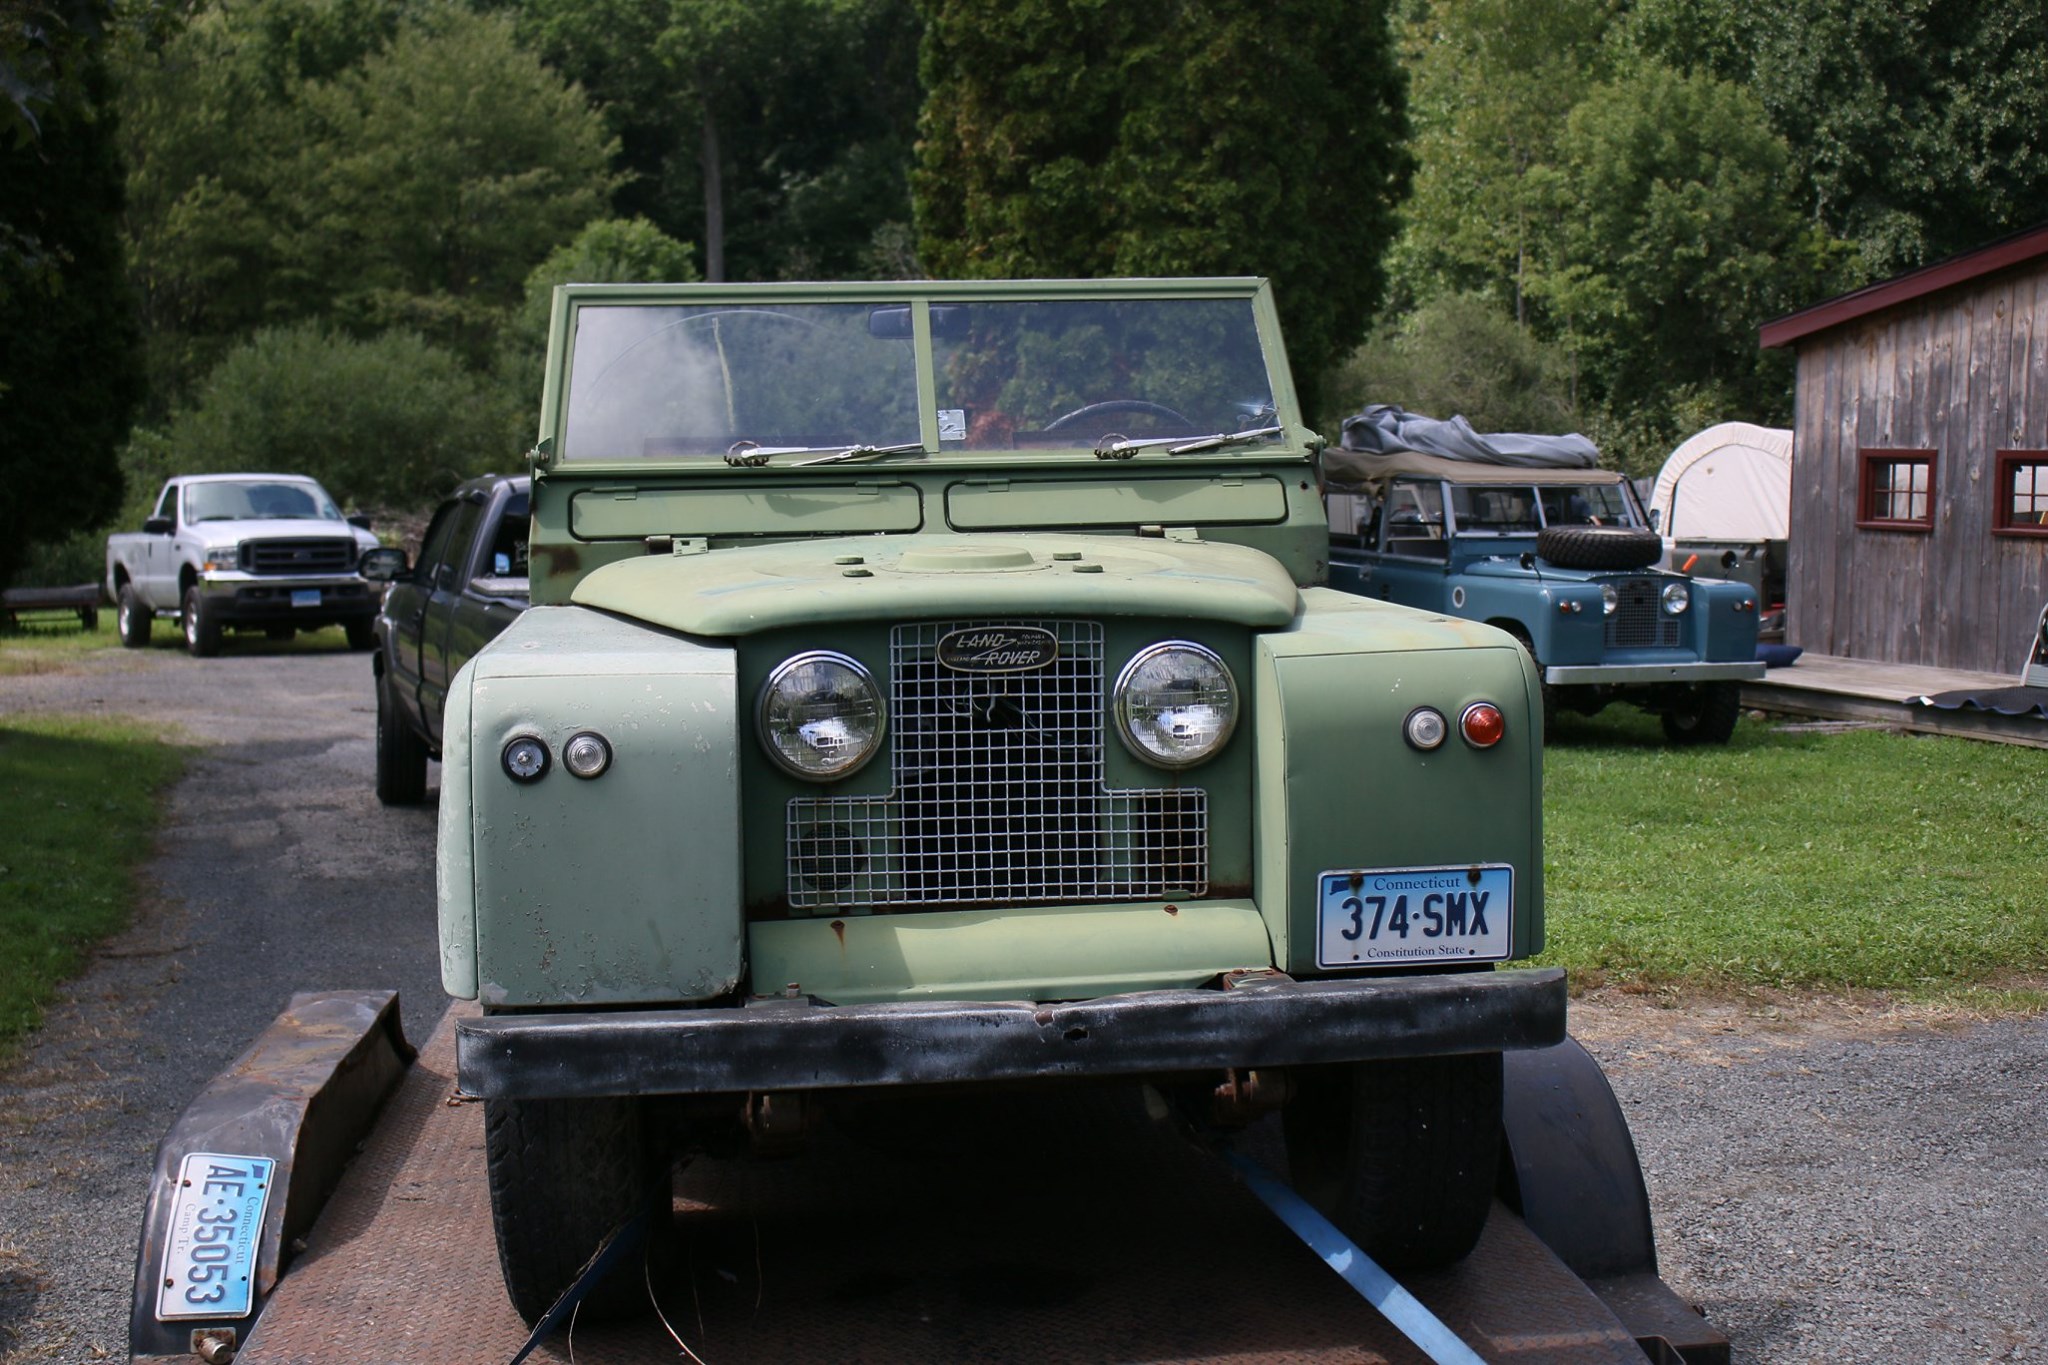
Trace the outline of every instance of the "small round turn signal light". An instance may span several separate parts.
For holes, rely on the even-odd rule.
[[[1478,702],[1466,708],[1461,717],[1460,730],[1465,740],[1476,749],[1488,749],[1498,744],[1505,734],[1505,717],[1498,707],[1490,703]]]

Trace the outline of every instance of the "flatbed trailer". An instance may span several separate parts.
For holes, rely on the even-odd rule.
[[[602,1329],[576,1325],[537,1344],[527,1359],[546,1362],[1033,1361],[1418,1362],[1429,1358],[1264,1206],[1217,1154],[1148,1115],[1135,1090],[1062,1089],[885,1100],[851,1110],[798,1156],[778,1161],[700,1159],[678,1176],[672,1213],[681,1234],[617,1272],[641,1274],[660,1313]],[[456,1004],[410,1064],[389,993],[302,996],[166,1135],[139,1256],[131,1358],[284,1365],[288,1362],[512,1362],[530,1335],[500,1286],[482,1155],[481,1104],[456,1090],[453,1028],[475,1006]],[[1591,1059],[1569,1042],[1510,1069],[1504,1190],[1475,1253],[1450,1271],[1406,1278],[1405,1287],[1487,1362],[1723,1365],[1729,1343],[1657,1278],[1640,1173],[1613,1152],[1620,1113]],[[155,1317],[172,1187],[183,1154],[267,1146],[280,1156],[252,1313],[235,1322],[164,1322]],[[1231,1140],[1243,1160],[1281,1166],[1270,1121]]]

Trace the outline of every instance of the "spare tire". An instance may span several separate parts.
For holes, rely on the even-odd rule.
[[[1579,526],[1562,526],[1542,529],[1537,540],[1537,553],[1540,558],[1562,567],[1593,569],[1627,569],[1644,567],[1656,563],[1663,553],[1661,537],[1655,532],[1635,527]]]

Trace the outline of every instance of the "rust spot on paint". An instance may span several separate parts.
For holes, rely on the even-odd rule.
[[[547,562],[549,574],[572,574],[581,570],[580,553],[576,547],[569,545],[534,546],[534,555]]]
[[[1170,916],[1176,916],[1179,912],[1177,905],[1168,904],[1163,907],[1166,914]]]
[[[844,921],[834,919],[829,926],[839,941],[841,948],[845,948],[846,934],[846,927]]]

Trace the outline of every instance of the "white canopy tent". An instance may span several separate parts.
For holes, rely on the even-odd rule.
[[[1711,427],[1689,438],[1669,456],[1656,479],[1650,497],[1651,507],[1658,512],[1660,529],[1667,542],[1757,542],[1787,539],[1791,485],[1792,436],[1790,431],[1731,421]]]

